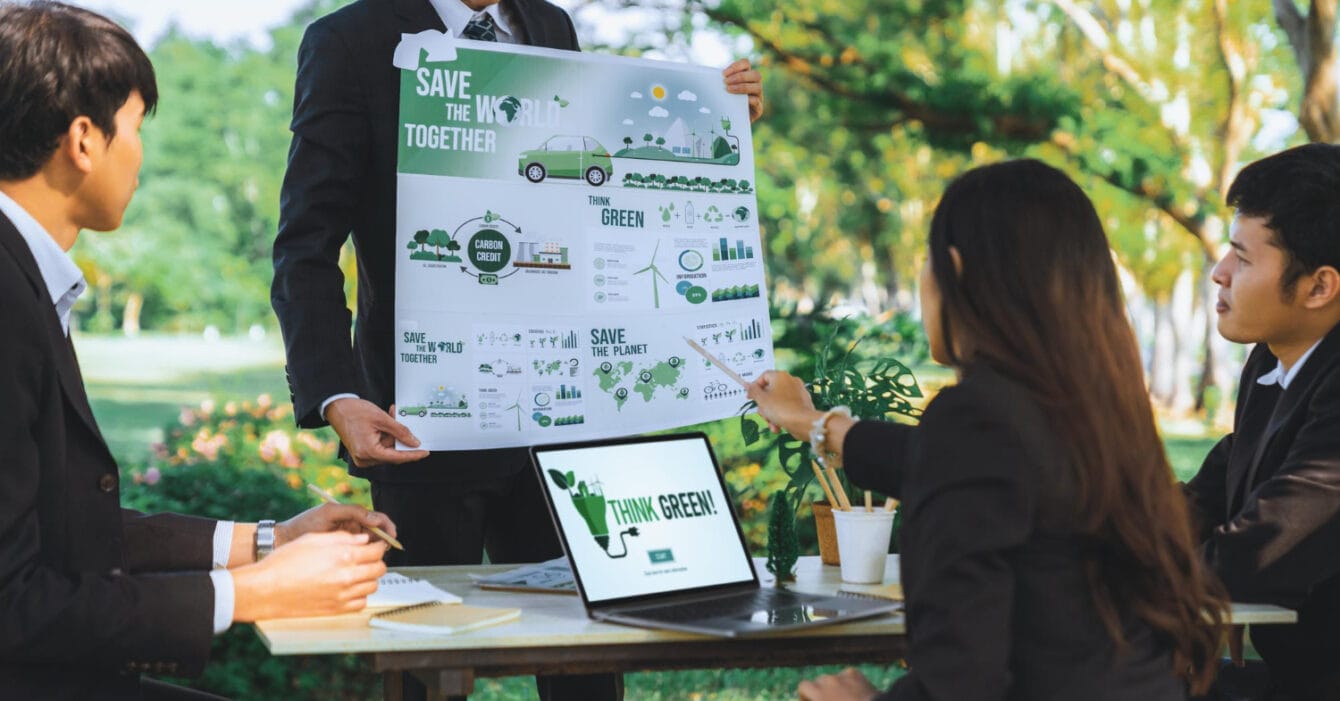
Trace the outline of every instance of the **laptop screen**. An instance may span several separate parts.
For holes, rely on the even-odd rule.
[[[703,434],[684,435],[533,448],[533,454],[577,576],[589,605],[649,595],[756,581],[753,569],[707,439]]]

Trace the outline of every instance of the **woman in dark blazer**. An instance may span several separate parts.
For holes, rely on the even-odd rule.
[[[1217,660],[1225,601],[1199,564],[1189,522],[1154,424],[1135,339],[1129,325],[1107,241],[1091,202],[1068,176],[1037,161],[1020,160],[974,169],[950,184],[934,214],[921,284],[923,320],[934,360],[956,368],[960,380],[931,401],[918,427],[854,419],[837,411],[817,411],[801,381],[783,372],[766,372],[749,390],[769,424],[816,443],[829,461],[844,463],[853,483],[903,499],[902,576],[907,598],[910,672],[877,698],[902,700],[1171,701],[1209,686]],[[870,699],[878,691],[856,671],[801,684],[802,699]]]

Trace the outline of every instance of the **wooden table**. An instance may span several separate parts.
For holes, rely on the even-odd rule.
[[[466,566],[396,569],[407,576],[424,579],[465,599],[469,605],[522,608],[520,621],[450,636],[427,636],[370,628],[367,612],[334,617],[261,621],[255,627],[273,655],[360,653],[370,658],[373,668],[384,675],[386,700],[402,698],[400,671],[410,671],[429,689],[430,697],[465,696],[473,691],[475,678],[543,674],[619,673],[642,670],[784,667],[826,664],[891,663],[906,656],[905,624],[901,614],[760,637],[728,639],[692,634],[648,630],[591,621],[577,596],[484,591],[474,587],[468,575],[501,572],[513,566]],[[840,584],[839,568],[822,565],[817,557],[801,557],[793,590],[816,593],[834,593]],[[1235,604],[1232,617],[1235,623],[1293,623],[1295,612],[1272,606]],[[897,581],[899,569],[896,555],[889,556],[885,582]],[[755,562],[766,587],[773,579]]]

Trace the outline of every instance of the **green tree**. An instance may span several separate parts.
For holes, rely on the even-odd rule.
[[[652,134],[648,133],[644,133],[643,137],[643,141],[649,146],[652,142],[653,138]]]
[[[775,490],[770,500],[766,567],[769,572],[775,575],[778,583],[794,581],[794,568],[799,556],[799,542],[796,529],[796,515],[788,497],[786,488]]]
[[[426,243],[434,247],[439,261],[444,257],[441,251],[442,247],[447,247],[450,251],[450,246],[453,242],[445,230],[435,229],[431,231]]]

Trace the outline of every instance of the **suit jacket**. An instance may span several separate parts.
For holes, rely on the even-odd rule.
[[[1199,519],[1205,559],[1220,576],[1234,601],[1273,603],[1299,610],[1297,625],[1253,626],[1250,638],[1270,668],[1273,680],[1307,699],[1318,683],[1337,688],[1340,653],[1340,326],[1323,339],[1287,388],[1259,385],[1256,379],[1276,367],[1277,360],[1263,343],[1252,351],[1241,375],[1234,430],[1217,444],[1186,488]]]
[[[904,701],[920,700],[1114,701],[1130,699],[1169,701],[1185,699],[1183,683],[1175,677],[1170,649],[1133,615],[1122,620],[1126,647],[1119,656],[1094,607],[1083,565],[1097,555],[1078,533],[1073,510],[1075,489],[1066,454],[1041,408],[1025,387],[984,366],[969,367],[959,385],[945,389],[930,403],[918,427],[871,421],[857,422],[844,441],[844,462],[853,482],[901,498],[905,511],[900,535],[902,578],[906,595],[910,671],[878,699]]]
[[[145,515],[119,508],[119,470],[99,431],[86,397],[81,372],[30,250],[11,222],[0,214],[0,327],[8,330],[0,340],[0,610],[0,697],[32,699],[139,698],[139,673],[196,674],[207,659],[213,628],[213,589],[209,577],[215,521],[174,515]]]
[[[311,24],[300,47],[289,163],[282,188],[279,231],[275,242],[272,299],[286,345],[288,380],[299,426],[321,427],[320,404],[332,395],[350,391],[386,409],[394,399],[395,235],[397,140],[399,125],[399,76],[391,60],[402,35],[446,28],[428,0],[360,0]],[[356,476],[393,481],[472,481],[515,473],[530,466],[525,449],[438,453],[412,465],[351,469]],[[503,0],[502,8],[526,45],[577,51],[576,34],[568,14],[544,0]],[[352,342],[338,252],[352,231],[358,268],[357,318]],[[486,469],[459,469],[482,464]]]

